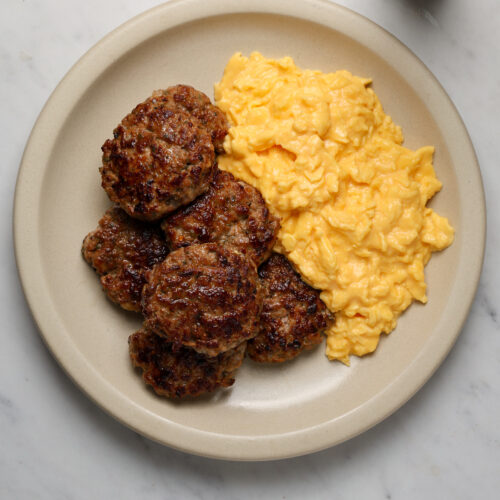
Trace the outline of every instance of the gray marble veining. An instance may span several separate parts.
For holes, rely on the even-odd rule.
[[[316,498],[444,499],[498,498],[500,487],[500,250],[500,172],[498,168],[498,144],[500,100],[500,3],[496,0],[348,0],[338,1],[385,27],[418,55],[442,83],[456,105],[470,133],[480,162],[487,196],[488,238],[485,264],[479,291],[458,342],[438,372],[410,402],[381,424],[351,441],[314,455],[270,463],[234,463],[194,457],[155,444],[114,421],[85,397],[61,371],[41,341],[23,298],[15,268],[11,231],[12,201],[17,170],[30,129],[49,94],[71,65],[106,33],[142,10],[161,3],[156,0],[89,0],[85,2],[48,0],[5,1],[0,4],[0,131],[0,178],[0,262],[2,273],[0,292],[2,359],[0,371],[0,499],[83,499],[94,498],[209,499]]]

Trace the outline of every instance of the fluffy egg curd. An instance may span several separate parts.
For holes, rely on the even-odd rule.
[[[215,103],[226,113],[231,125],[224,144],[226,154],[219,157],[219,167],[232,173],[260,190],[272,213],[282,218],[276,250],[286,255],[307,282],[321,291],[321,299],[336,316],[336,323],[327,333],[327,357],[349,364],[349,355],[362,356],[376,349],[381,333],[389,333],[395,328],[398,317],[415,300],[427,302],[424,268],[432,252],[444,249],[453,242],[454,232],[448,221],[425,205],[442,186],[432,167],[433,147],[427,146],[414,151],[402,146],[402,131],[383,110],[381,103],[369,85],[371,80],[355,76],[343,70],[332,73],[299,69],[289,56],[273,61],[254,51],[248,58],[237,52],[229,60],[221,80],[215,87]]]

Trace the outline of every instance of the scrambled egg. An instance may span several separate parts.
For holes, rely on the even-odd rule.
[[[220,168],[231,172],[260,190],[273,213],[282,218],[276,250],[286,255],[309,284],[322,291],[321,298],[330,310],[336,313],[336,323],[327,333],[327,357],[349,364],[350,354],[361,356],[376,350],[381,332],[390,333],[395,327],[398,316],[415,300],[427,302],[424,268],[433,251],[441,250],[452,244],[454,232],[447,219],[426,207],[426,202],[442,188],[432,166],[433,148],[429,146],[413,151],[402,146],[402,131],[383,110],[375,93],[368,86],[371,80],[354,76],[347,71],[331,73],[299,69],[290,57],[272,61],[255,52],[248,58],[236,52],[227,64],[222,80],[215,87],[215,102],[227,114],[231,127],[224,144],[226,154],[218,158]]]

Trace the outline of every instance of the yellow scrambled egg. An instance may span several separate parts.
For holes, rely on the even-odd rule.
[[[388,333],[395,329],[397,317],[415,300],[426,303],[424,268],[433,251],[441,250],[452,243],[454,232],[448,221],[426,206],[427,201],[442,188],[432,165],[433,148],[429,146],[413,151],[402,146],[402,130],[386,115],[376,94],[368,86],[371,80],[357,77],[344,70],[329,74],[298,68],[290,57],[272,61],[255,52],[248,58],[236,52],[228,63],[221,81],[215,85],[215,99],[218,106],[227,114],[231,127],[224,146],[227,153],[219,158],[219,165],[260,190],[273,213],[282,218],[276,250],[286,255],[309,284],[322,291],[321,298],[330,310],[336,313],[336,323],[327,333],[327,356],[348,363],[350,354],[361,356],[376,350],[381,332]]]

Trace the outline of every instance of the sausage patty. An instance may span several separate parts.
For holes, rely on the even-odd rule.
[[[102,185],[112,201],[118,203],[130,215],[141,220],[156,220],[171,212],[180,206],[188,203],[207,190],[214,174],[214,149],[210,134],[205,126],[193,115],[156,91],[153,96],[137,106],[130,114],[126,116],[114,131],[114,138],[106,141],[102,147],[103,155],[103,164],[100,170],[102,178]]]
[[[235,179],[231,173],[218,170],[208,191],[196,199],[191,205],[181,208],[162,222],[162,227],[173,248],[178,248],[197,243],[216,242],[233,246],[250,258],[258,265],[268,258],[275,243],[279,227],[279,220],[270,213],[260,192],[245,182]]]
[[[219,387],[230,387],[234,382],[234,374],[243,361],[245,349],[245,343],[241,344],[234,349],[224,352],[214,357],[208,357],[198,353],[191,349],[183,347],[176,351],[172,350],[172,344],[154,333],[144,330],[140,330],[129,337],[129,351],[133,366],[142,368],[144,381],[153,388],[158,395],[174,398],[181,398],[185,396],[196,396],[213,391]]]
[[[311,349],[322,341],[322,332],[333,323],[334,317],[320,299],[319,292],[304,283],[284,256],[277,254],[273,254],[270,259],[260,267],[259,274],[263,291],[263,306],[259,334],[252,340],[248,342],[247,352],[250,358],[258,362],[277,363],[292,359],[305,349]]]
[[[83,258],[101,275],[101,283],[109,298],[120,305],[126,310],[141,311],[141,293],[145,280],[145,271],[162,261],[168,254],[167,244],[159,226],[131,219],[122,209],[115,207],[109,209],[100,220],[98,228],[85,237],[82,247]]]
[[[255,266],[242,255],[231,247],[210,243],[201,245],[194,245],[173,251],[165,260],[147,273],[147,283],[143,290],[142,302],[146,328],[162,335],[177,348],[181,346],[189,347],[203,354],[211,356],[235,347],[242,342],[256,335],[261,310],[262,300],[258,276]]]
[[[171,87],[165,90],[156,91],[152,96],[161,96],[181,107],[199,119],[200,121],[210,134],[216,153],[224,153],[223,142],[228,130],[229,125],[223,112],[211,103],[210,99],[203,93],[188,85],[179,84]]]

